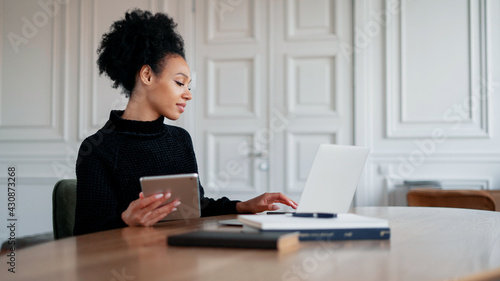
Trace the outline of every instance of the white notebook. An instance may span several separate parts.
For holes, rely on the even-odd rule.
[[[346,229],[376,229],[389,228],[389,220],[363,216],[349,213],[343,213],[334,218],[314,218],[294,217],[290,214],[284,215],[239,215],[238,218],[243,224],[249,226],[262,230],[289,230],[293,231],[298,230],[323,230]]]

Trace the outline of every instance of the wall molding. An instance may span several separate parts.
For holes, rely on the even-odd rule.
[[[298,21],[297,17],[298,13],[297,0],[285,0],[286,34],[286,40],[291,42],[295,41],[304,40],[334,40],[338,41],[339,39],[336,33],[336,18],[335,11],[338,9],[339,1],[333,1],[325,0],[325,2],[329,2],[329,22],[330,26],[324,26],[320,29],[319,27],[315,29],[309,28],[305,31],[296,28]]]
[[[30,154],[20,154],[10,155],[0,154],[0,167],[16,166],[18,170],[18,178],[60,178],[75,178],[75,168],[78,152],[78,148],[76,147],[68,145],[58,153],[48,154],[40,154],[36,155]]]
[[[95,14],[95,0],[89,0],[87,1],[81,1],[80,6],[79,39],[80,37],[79,46],[79,75],[78,80],[79,86],[78,111],[78,138],[81,140],[88,136],[90,130],[98,128],[92,128],[92,124],[90,120],[92,104],[92,100],[95,92],[95,83],[93,66],[94,58],[94,34],[96,29]]]
[[[51,52],[52,59],[51,59],[50,108],[50,123],[45,126],[2,126],[0,121],[0,141],[33,141],[34,139],[42,141],[64,141],[68,140],[67,121],[65,106],[68,96],[67,80],[68,74],[68,53],[66,50],[68,34],[68,5],[61,5],[59,14],[52,17],[47,16],[52,23],[52,36],[51,41],[52,45]],[[2,87],[2,74],[0,71],[0,102],[3,95],[1,91]],[[0,37],[0,58],[3,54],[1,47],[4,39]],[[3,13],[3,0],[0,4],[0,14]]]
[[[405,14],[405,0],[385,0],[386,7],[400,6],[400,13],[394,16],[394,22],[387,25],[385,30],[386,34],[385,48],[386,58],[386,135],[388,139],[426,137],[435,128],[442,128],[450,138],[490,138],[488,111],[488,95],[487,91],[490,82],[487,78],[488,49],[486,44],[485,31],[487,27],[487,22],[485,10],[485,1],[469,1],[469,12],[468,16],[469,26],[469,61],[470,65],[469,82],[470,86],[468,99],[472,102],[476,101],[477,109],[472,106],[472,111],[468,118],[461,118],[457,115],[442,120],[430,121],[412,121],[407,119],[404,105],[406,93],[404,90],[405,86],[404,75],[405,70],[404,51],[404,37],[402,33]],[[475,42],[478,42],[476,47]]]
[[[373,134],[371,133],[373,126],[373,99],[374,93],[373,86],[373,82],[376,78],[374,77],[375,73],[372,71],[375,57],[374,48],[363,48],[358,52],[353,54],[353,84],[357,86],[353,90],[354,99],[353,104],[354,118],[353,122],[354,126],[354,145],[360,146],[371,147],[373,142]],[[367,194],[373,189],[373,178],[367,168],[371,164],[371,159],[369,158],[358,182],[357,191],[354,196],[353,202],[353,206],[364,205],[369,201]],[[353,38],[357,38],[360,32],[362,27],[366,26],[369,18],[370,11],[373,7],[374,1],[367,1],[362,5],[353,5]],[[359,43],[355,41],[352,41],[353,49],[357,48]]]
[[[206,109],[207,117],[213,118],[216,117],[221,117],[225,118],[229,117],[234,118],[256,118],[260,117],[260,112],[262,112],[261,105],[261,80],[259,74],[259,69],[261,69],[259,54],[254,56],[243,56],[232,58],[212,58],[207,60],[207,66],[206,71],[208,79],[207,78],[206,101]],[[216,68],[217,62],[243,62],[245,61],[250,62],[249,77],[249,93],[248,91],[250,102],[248,103],[251,107],[247,108],[235,107],[231,108],[227,107],[223,110],[216,108],[219,107],[223,107],[218,104],[217,73],[218,72]]]
[[[471,151],[469,152],[451,152],[445,153],[441,152],[426,156],[425,157],[424,163],[444,162],[453,163],[500,163],[500,152],[494,152],[490,153],[486,152],[478,152]],[[403,151],[401,152],[372,152],[369,157],[374,161],[378,161],[380,163],[394,162],[398,162],[400,157],[407,158],[413,151]]]
[[[340,103],[337,89],[338,85],[338,63],[336,55],[331,54],[329,55],[301,56],[299,55],[295,56],[287,55],[285,63],[286,71],[285,73],[287,81],[285,95],[285,99],[287,114],[305,116],[340,118],[338,107]],[[310,104],[300,104],[299,99],[300,93],[297,84],[300,79],[298,76],[298,65],[300,61],[307,61],[305,60],[314,61],[324,60],[328,62],[329,70],[329,79],[327,79],[330,83],[328,87],[329,92],[325,93],[325,95],[329,95],[329,103],[314,104],[315,108]],[[320,69],[319,73],[324,73]]]
[[[206,2],[209,8],[205,9],[207,22],[206,23],[206,29],[207,35],[205,39],[207,43],[215,45],[220,44],[238,44],[259,43],[260,39],[259,25],[258,22],[260,7],[260,1],[256,0],[251,0],[249,12],[249,16],[250,20],[249,27],[252,30],[247,31],[248,35],[237,34],[232,37],[228,35],[224,36],[217,33],[217,17],[222,20],[225,12],[234,10],[244,2],[242,1],[222,1],[210,0]]]

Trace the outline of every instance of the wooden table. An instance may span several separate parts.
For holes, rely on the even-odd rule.
[[[392,239],[384,241],[359,241],[321,242],[317,241],[303,242],[298,250],[290,252],[280,252],[272,250],[259,250],[212,248],[189,248],[166,246],[166,235],[200,229],[217,229],[217,220],[235,218],[231,215],[192,220],[188,222],[178,221],[163,223],[156,227],[130,227],[64,239],[16,251],[16,274],[7,273],[6,256],[1,256],[1,280],[201,280],[395,280],[455,280],[472,274],[495,275],[500,279],[500,212],[492,212],[461,209],[398,207],[364,207],[354,209],[353,212],[363,215],[390,219]],[[475,276],[470,280],[477,280],[479,276]],[[480,272],[491,271],[486,274]]]

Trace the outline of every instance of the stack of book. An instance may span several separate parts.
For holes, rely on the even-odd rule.
[[[390,238],[390,232],[389,221],[382,219],[369,217],[348,213],[344,213],[332,218],[304,217],[295,217],[290,214],[284,215],[239,215],[237,219],[246,225],[264,232],[299,232],[299,239],[302,241],[315,240],[358,240],[373,239],[378,240]]]
[[[263,249],[289,250],[298,248],[299,241],[308,241],[321,240],[325,241],[344,240],[381,240],[390,238],[390,228],[387,220],[346,213],[339,214],[335,217],[323,217],[319,216],[303,217],[292,216],[291,214],[281,215],[239,215],[238,220],[248,227],[239,232],[207,231],[201,230],[167,237],[167,244],[174,246],[215,247],[248,248]]]

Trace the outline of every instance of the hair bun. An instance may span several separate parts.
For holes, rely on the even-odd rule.
[[[130,95],[135,85],[135,77],[137,72],[141,69],[143,65],[149,65],[155,74],[161,74],[163,67],[163,59],[168,55],[174,54],[179,55],[185,58],[184,47],[184,42],[182,38],[176,31],[177,24],[167,15],[162,13],[158,13],[154,15],[151,12],[135,9],[126,13],[124,19],[115,22],[110,26],[110,31],[102,36],[102,40],[97,51],[99,57],[97,61],[99,69],[99,74],[105,73],[112,79],[114,88],[122,87],[125,94]]]

